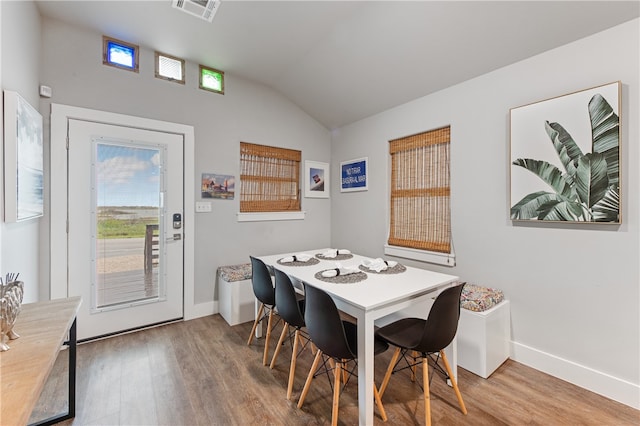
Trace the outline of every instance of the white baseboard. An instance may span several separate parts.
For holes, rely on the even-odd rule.
[[[185,306],[184,319],[185,321],[214,314],[218,312],[217,301],[210,301],[212,302],[207,302],[193,305],[189,306]]]
[[[511,358],[516,361],[558,378],[636,409],[640,409],[640,385],[624,380],[573,362],[512,341],[511,346]]]

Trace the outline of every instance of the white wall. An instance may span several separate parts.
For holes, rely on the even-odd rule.
[[[369,156],[370,174],[369,192],[339,194],[337,178],[333,183],[332,243],[372,256],[382,256],[388,228],[389,178],[388,140],[451,124],[452,231],[458,266],[447,268],[401,259],[406,264],[454,274],[467,281],[502,289],[511,302],[512,358],[640,409],[640,241],[639,216],[640,194],[638,128],[640,21],[636,20],[422,98],[334,131],[332,146],[332,174],[339,177],[339,161]],[[623,190],[622,225],[514,224],[509,218],[509,108],[612,82],[622,81],[622,180]]]
[[[35,108],[39,110],[39,96],[38,92],[40,61],[40,18],[34,2],[2,2],[1,29],[2,78],[0,82],[3,90],[10,90],[18,93]],[[41,251],[41,229],[44,219],[40,218],[17,223],[0,222],[0,274],[3,275],[9,272],[20,273],[20,278],[25,284],[24,303],[38,300],[41,280],[39,263]],[[0,179],[4,187],[4,169]],[[2,197],[2,213],[4,216],[4,197]]]
[[[199,183],[202,173],[209,172],[234,175],[239,183],[239,141],[301,149],[303,158],[328,162],[330,157],[330,133],[296,106],[271,89],[239,78],[229,73],[225,74],[225,96],[198,89],[198,64],[186,63],[186,86],[154,78],[153,51],[141,46],[139,74],[102,65],[102,34],[86,31],[45,17],[42,27],[42,82],[52,88],[53,98],[42,102],[42,111],[48,111],[50,102],[119,113],[190,125],[195,127],[195,170],[189,170]],[[239,194],[232,200],[212,200],[213,212],[195,214],[195,303],[206,303],[214,300],[215,273],[218,266],[248,262],[250,254],[259,255],[308,247],[329,245],[330,200],[303,199],[303,208],[307,213],[305,220],[293,221],[238,223],[236,217],[239,207]],[[200,200],[199,186],[194,189],[196,201]],[[120,39],[120,34],[105,34]]]

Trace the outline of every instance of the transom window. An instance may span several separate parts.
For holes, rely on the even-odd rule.
[[[389,245],[441,253],[451,254],[450,185],[450,126],[390,141],[389,146],[391,158],[391,184]]]
[[[240,147],[240,179],[241,183],[240,202],[240,212],[274,212],[301,211],[300,184],[300,171],[301,151],[241,142]]]
[[[139,72],[139,46],[129,43],[105,36],[103,36],[103,64],[135,72]]]
[[[224,94],[224,72],[215,69],[200,65],[199,84],[199,88],[205,90],[215,92],[220,94]]]
[[[185,83],[185,60],[155,51],[155,77],[183,84]]]

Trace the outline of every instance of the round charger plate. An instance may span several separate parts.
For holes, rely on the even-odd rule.
[[[359,265],[359,269],[367,273],[378,274],[398,274],[406,271],[406,267],[403,265],[398,263],[393,267],[389,267],[386,269],[382,271],[378,272],[374,270],[368,268],[362,265]]]
[[[321,254],[323,253],[319,253],[315,255],[318,259],[324,260],[339,261],[345,260],[353,258],[353,254],[339,254],[335,257],[325,257]]]
[[[282,259],[277,260],[277,263],[286,266],[310,266],[318,264],[320,262],[319,260],[315,258],[311,258],[311,259],[305,262],[300,261],[288,262],[282,262]]]
[[[316,273],[314,277],[319,280],[330,283],[343,284],[351,284],[363,281],[367,279],[367,274],[363,272],[351,273],[351,274],[335,276],[336,277],[325,277],[321,275],[324,270]]]

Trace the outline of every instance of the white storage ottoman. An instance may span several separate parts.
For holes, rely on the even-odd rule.
[[[251,263],[246,264],[232,265],[219,267],[217,275],[218,279],[219,310],[221,315],[230,326],[254,320],[255,313],[254,312],[255,300],[251,282]]]
[[[499,292],[499,298],[493,295],[480,302],[476,301],[468,301],[467,305],[475,311],[465,308],[465,299],[462,300],[457,338],[458,357],[457,362],[459,366],[486,379],[505,361],[510,357],[510,305],[508,300],[504,300],[501,292]],[[478,289],[494,290],[475,286],[470,288],[471,297],[478,296]],[[484,310],[478,310],[486,308],[486,300],[492,301],[497,303],[490,303],[491,307]]]

